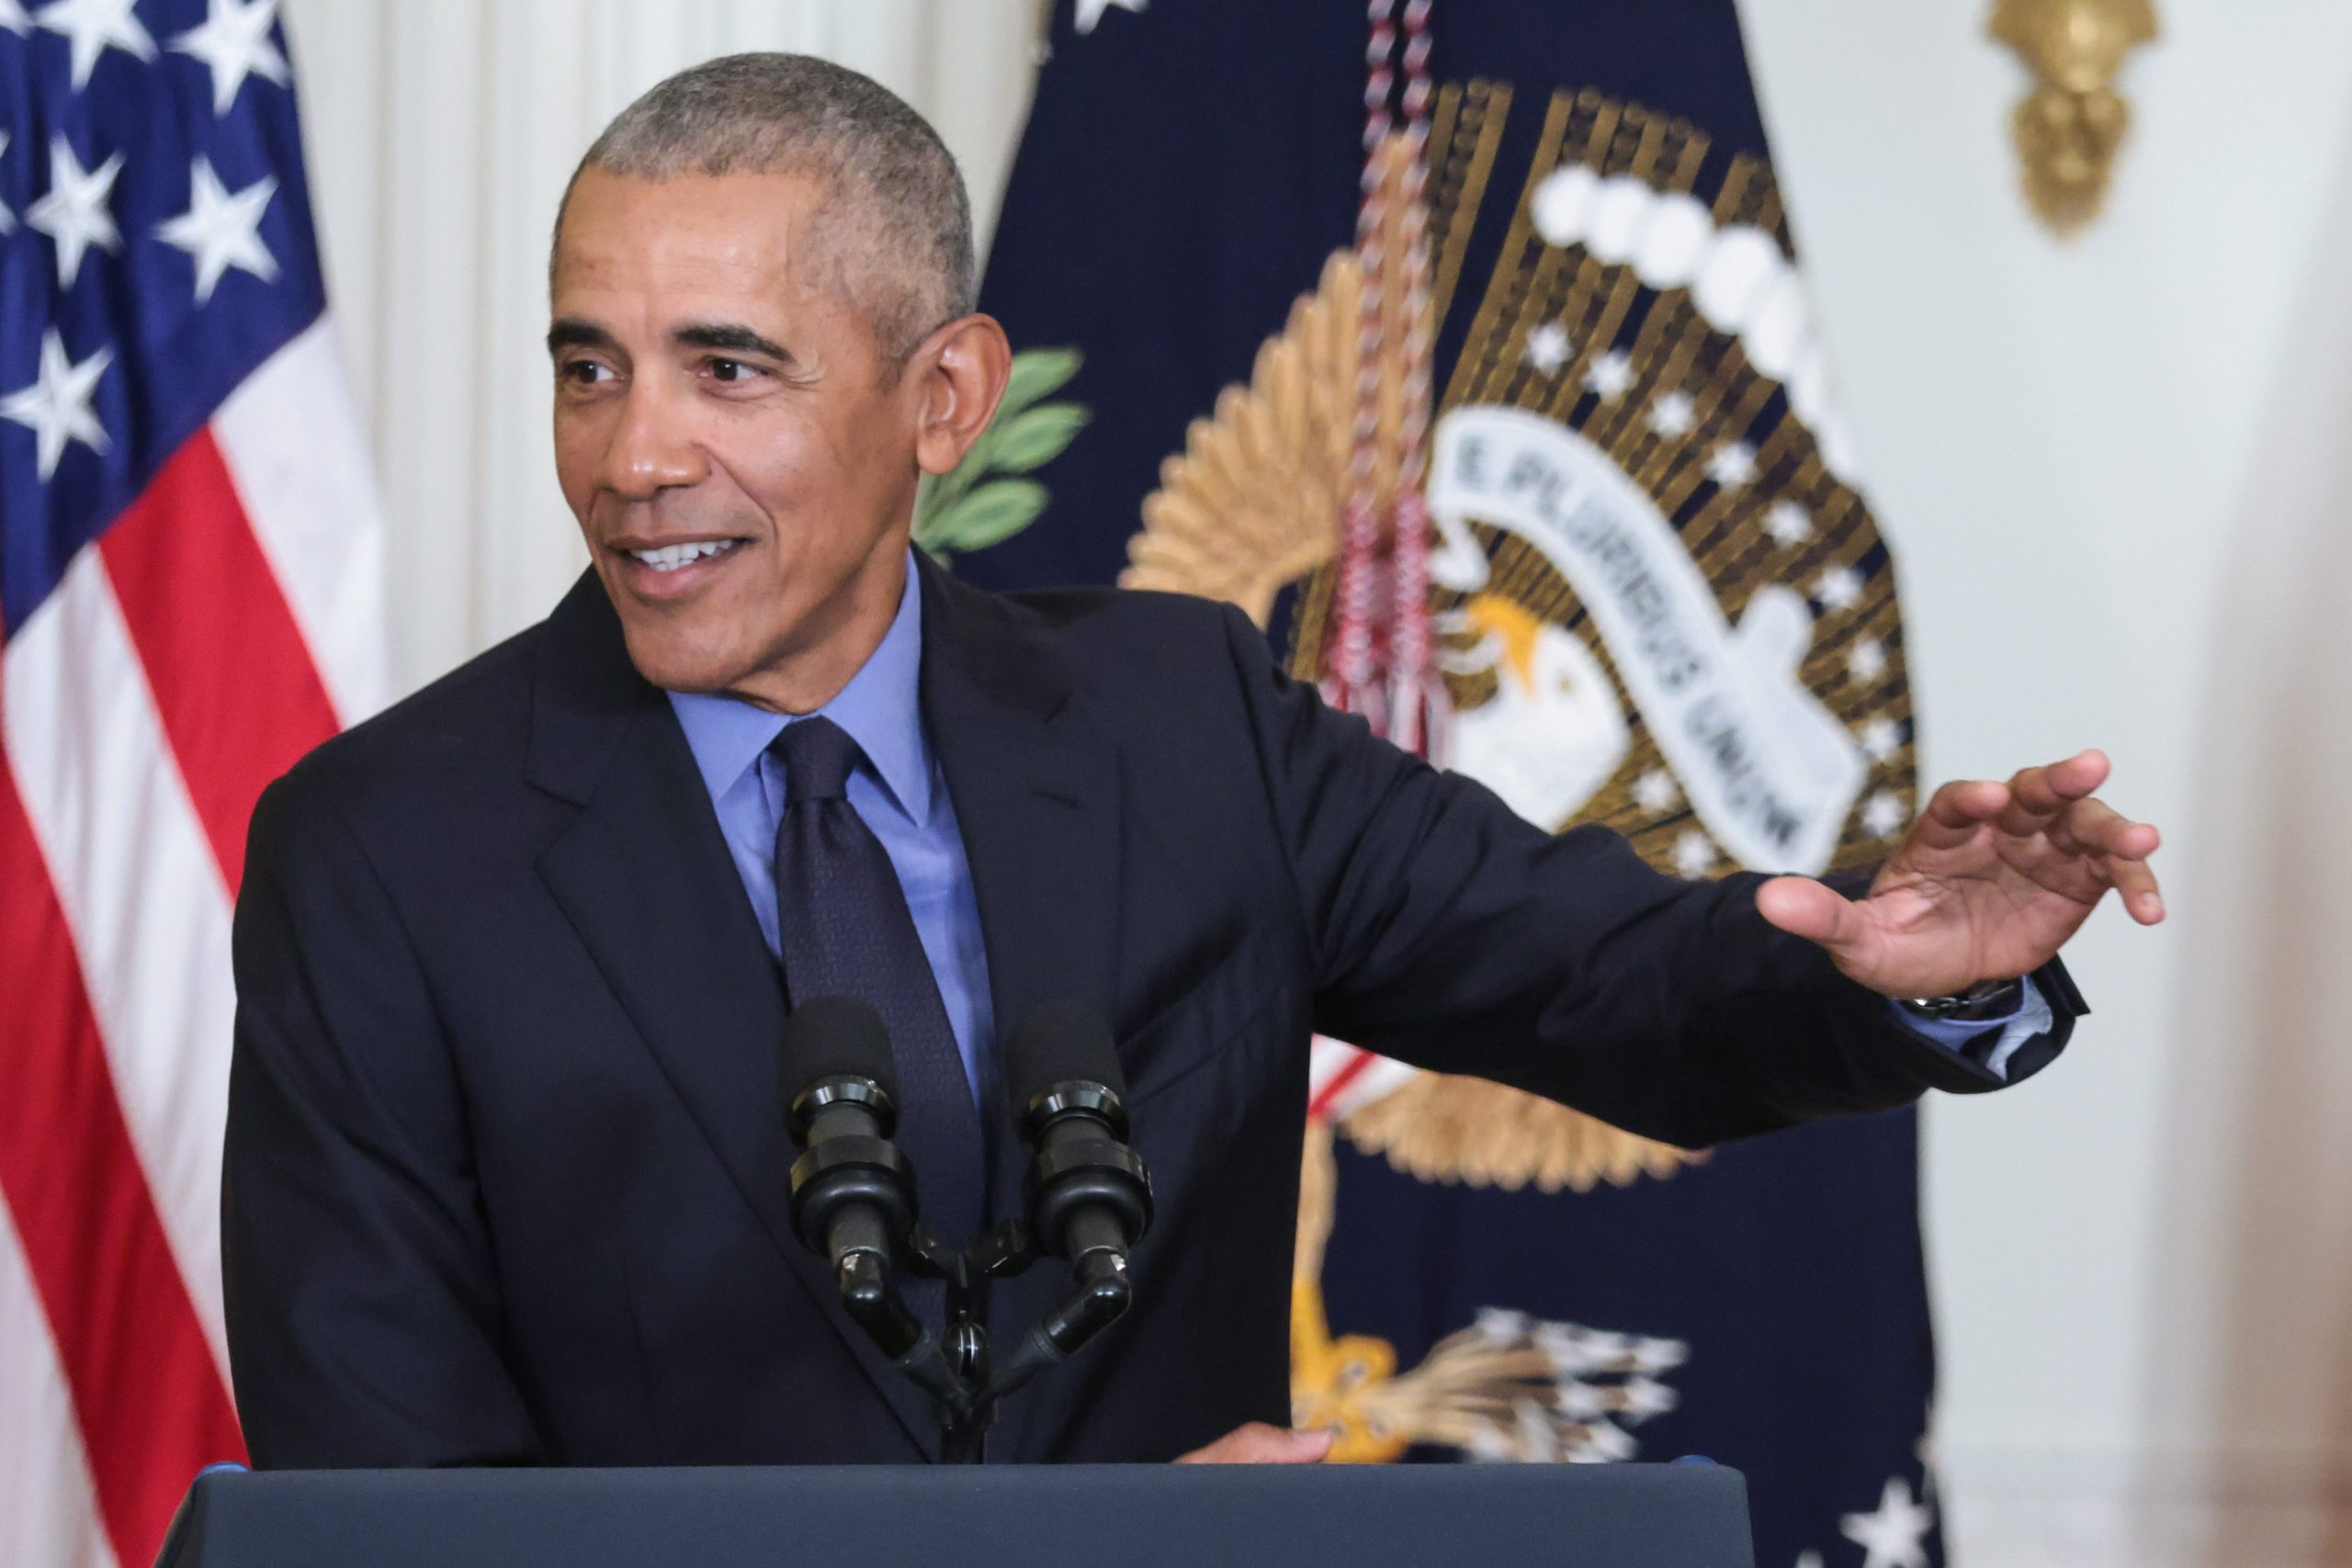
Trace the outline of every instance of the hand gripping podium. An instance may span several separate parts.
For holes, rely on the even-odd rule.
[[[1611,1466],[1043,1466],[209,1472],[194,1483],[158,1561],[158,1568],[867,1568],[1001,1564],[1008,1568],[1453,1568],[1460,1564],[1571,1568],[1753,1568],[1743,1477],[1722,1466],[1684,1464]]]

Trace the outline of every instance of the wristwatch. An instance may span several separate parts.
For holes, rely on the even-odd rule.
[[[2016,1012],[2022,999],[2025,980],[2021,977],[1983,981],[1962,992],[1927,998],[1896,998],[1897,1005],[1916,1017],[1937,1021],[1969,1022],[2002,1018]]]

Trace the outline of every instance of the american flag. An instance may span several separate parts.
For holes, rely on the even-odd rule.
[[[0,1564],[144,1564],[153,1559],[177,1499],[202,1464],[243,1458],[228,1383],[217,1247],[220,1146],[232,1010],[228,937],[250,808],[266,782],[381,697],[380,531],[361,436],[327,319],[284,39],[270,0],[0,0]]]

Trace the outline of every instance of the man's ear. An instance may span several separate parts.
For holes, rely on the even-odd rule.
[[[1005,390],[1012,355],[1002,327],[989,316],[974,314],[948,322],[931,334],[915,353],[908,371],[918,378],[918,427],[916,440],[917,461],[924,472],[941,476],[953,470],[987,427]]]

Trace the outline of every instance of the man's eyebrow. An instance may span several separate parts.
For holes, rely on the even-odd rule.
[[[567,317],[554,321],[548,332],[546,341],[548,352],[553,355],[566,348],[596,348],[608,349],[617,346],[612,334],[605,329],[584,319]]]
[[[671,333],[672,342],[678,346],[718,351],[755,354],[786,364],[793,364],[795,356],[787,350],[741,323],[707,322],[681,326]]]

